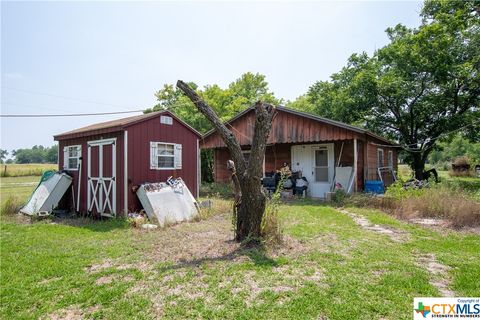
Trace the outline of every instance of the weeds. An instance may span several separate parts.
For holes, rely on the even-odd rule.
[[[362,207],[373,207],[405,219],[420,218],[435,218],[444,219],[448,221],[452,227],[459,228],[469,226],[480,226],[480,202],[475,195],[459,187],[453,188],[448,185],[437,185],[431,188],[423,189],[410,189],[406,190],[397,184],[390,187],[384,197],[375,197],[363,195],[357,195],[349,198],[347,202],[351,205]]]
[[[199,209],[199,214],[194,217],[194,221],[199,221],[207,219],[215,215],[220,214],[226,214],[231,212],[232,210],[232,205],[233,207],[232,201],[231,201],[218,198],[213,200],[208,200],[206,201],[210,201],[211,205],[207,207],[203,207]]]
[[[280,219],[279,218],[279,208],[281,204],[281,193],[283,189],[282,187],[286,178],[283,174],[279,182],[278,187],[272,195],[270,199],[267,199],[267,203],[264,215],[261,224],[261,231],[265,242],[271,244],[278,244],[282,242],[283,238],[283,231]]]
[[[9,196],[2,204],[0,208],[0,214],[3,215],[12,215],[16,214],[21,206],[21,202],[19,200],[16,196]]]

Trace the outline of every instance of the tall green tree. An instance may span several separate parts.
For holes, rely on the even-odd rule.
[[[274,94],[269,90],[267,82],[264,75],[247,72],[224,88],[216,84],[206,85],[202,90],[194,83],[191,82],[187,84],[198,93],[212,108],[222,121],[228,120],[238,113],[252,106],[259,100],[266,103],[279,104],[281,101],[275,98]],[[165,84],[162,89],[155,93],[158,103],[151,109],[147,109],[147,112],[162,110],[168,110],[173,112],[178,116],[196,129],[201,132],[205,132],[212,129],[211,123],[200,113],[196,112],[192,112],[195,106],[181,90],[170,84]]]
[[[6,150],[0,149],[0,163],[4,163],[5,160],[8,154],[8,151]]]
[[[12,154],[15,158],[15,162],[20,164],[33,163],[57,163],[58,159],[58,144],[51,147],[45,147],[41,145],[36,145],[29,149],[28,148],[13,150]]]
[[[414,170],[417,178],[421,178],[427,158],[440,138],[446,138],[444,134],[459,130],[474,136],[480,126],[479,118],[480,88],[480,12],[478,1],[426,1],[421,14],[423,23],[417,28],[408,28],[400,24],[386,30],[391,43],[378,50],[371,58],[364,54],[351,56],[346,67],[332,76],[330,81],[316,83],[307,91],[306,99],[320,115],[346,122],[362,125],[373,131],[387,136],[399,142],[407,151],[407,159]]]

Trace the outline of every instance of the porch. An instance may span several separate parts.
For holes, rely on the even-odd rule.
[[[292,172],[299,177],[305,177],[308,182],[307,196],[317,198],[324,198],[326,192],[332,191],[334,182],[340,182],[343,188],[351,192],[356,192],[364,190],[365,180],[382,180],[387,187],[394,181],[392,174],[382,172],[380,177],[378,168],[390,166],[396,171],[394,152],[386,147],[380,148],[371,142],[355,139],[349,140],[341,140],[298,144],[290,143],[271,144],[267,146],[263,168],[264,176],[271,176],[281,169],[284,163],[288,164]],[[230,175],[226,167],[226,163],[230,158],[228,150],[224,148],[216,148],[214,155],[214,174],[216,182],[230,182]],[[249,152],[249,146],[244,146],[244,155],[248,160]]]

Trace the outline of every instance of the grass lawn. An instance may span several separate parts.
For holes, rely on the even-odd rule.
[[[244,250],[232,240],[231,216],[222,211],[205,220],[177,225],[163,230],[148,231],[129,228],[124,220],[89,221],[71,220],[51,222],[21,223],[15,217],[1,217],[1,293],[0,319],[63,318],[149,319],[161,317],[170,318],[300,319],[411,319],[414,296],[440,296],[436,282],[443,281],[456,296],[480,296],[480,235],[432,229],[408,224],[376,211],[351,208],[346,209],[374,223],[404,234],[403,241],[394,241],[388,235],[363,228],[349,216],[333,208],[311,201],[297,201],[279,207],[286,240],[284,245],[278,248]],[[444,266],[444,273],[433,273],[428,270],[429,258]]]

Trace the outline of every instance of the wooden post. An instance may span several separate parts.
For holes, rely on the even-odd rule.
[[[358,151],[357,142],[357,138],[354,138],[354,188],[355,194],[357,191],[357,179],[358,175],[357,171],[358,163]]]

